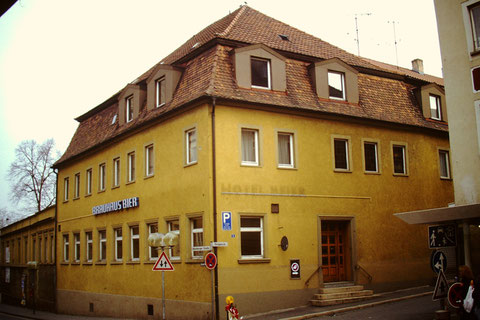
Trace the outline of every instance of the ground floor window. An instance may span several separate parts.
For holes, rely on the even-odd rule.
[[[243,216],[241,219],[241,226],[240,230],[241,236],[241,254],[242,258],[263,258],[264,256],[263,226],[263,218],[259,217]]]
[[[63,235],[63,260],[64,262],[68,262],[69,260],[69,236],[70,235],[67,234]],[[33,244],[33,258],[35,261],[35,241],[34,239]]]
[[[158,252],[157,248],[149,246],[149,260],[156,260],[158,257]],[[156,223],[152,223],[148,224],[149,235],[158,232],[158,224]]]
[[[138,261],[139,259],[139,227],[137,226],[132,226],[131,228],[130,226],[131,240],[131,260],[134,261]]]
[[[101,230],[98,232],[99,238],[99,260],[101,261],[105,261],[106,259],[106,253],[107,241],[106,232],[105,230]]]
[[[203,222],[202,217],[196,217],[190,219],[191,233],[191,240],[192,258],[195,259],[199,259],[203,258],[203,251],[197,249],[202,246],[203,246]]]
[[[115,230],[114,228],[115,242],[115,256],[114,254],[115,261],[122,261],[123,255],[123,248],[122,243],[123,239],[122,234],[122,228],[116,228]]]

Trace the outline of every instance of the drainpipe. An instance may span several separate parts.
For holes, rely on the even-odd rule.
[[[53,259],[54,267],[54,307],[55,313],[58,313],[57,305],[57,227],[58,221],[57,217],[58,205],[58,169],[54,169],[54,172],[56,176],[56,187],[55,204],[54,225],[53,237],[54,245],[54,255]]]
[[[216,98],[212,96],[212,129],[212,167],[213,201],[213,214],[214,236],[214,242],[217,242],[217,208],[216,185],[216,153],[215,116]],[[215,305],[215,311],[216,319],[219,320],[219,310],[218,287],[218,264],[214,271],[214,283]],[[214,247],[214,253],[217,257],[218,262],[218,256],[217,247]]]

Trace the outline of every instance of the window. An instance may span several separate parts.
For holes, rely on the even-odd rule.
[[[154,173],[154,149],[153,145],[148,145],[150,146],[145,147],[145,174],[148,178],[148,176],[152,176]]]
[[[241,217],[241,225],[240,229],[241,237],[241,254],[242,258],[264,258],[263,232],[263,219],[260,217],[247,217],[243,216],[245,217]]]
[[[105,261],[106,259],[107,240],[106,235],[106,230],[99,230],[98,234],[99,236],[99,260],[101,261]]]
[[[65,202],[69,200],[69,178],[64,178],[64,200]]]
[[[258,130],[250,129],[246,129],[242,128],[241,132],[242,160],[242,165],[259,166],[259,158],[258,153],[259,155],[258,144]]]
[[[92,262],[93,254],[93,241],[92,232],[90,231],[85,233],[86,241],[86,261],[88,262]]]
[[[165,82],[165,78],[163,77],[155,81],[156,91],[156,107],[159,107],[165,104],[166,99]]]
[[[43,262],[42,257],[43,257],[42,252],[42,237],[43,236],[39,235],[38,240],[38,262]]]
[[[197,140],[196,129],[192,129],[187,131],[186,132],[186,164],[192,164],[197,162]]]
[[[125,118],[127,123],[133,120],[133,96],[130,96],[126,98],[126,118]]]
[[[349,159],[348,150],[348,140],[346,139],[334,139],[334,155],[335,169],[340,170],[349,170],[349,164],[348,157]]]
[[[115,253],[114,258],[115,256],[115,261],[122,261],[123,256],[122,239],[123,241],[122,234],[122,228],[116,228],[115,230],[114,228],[115,242]]]
[[[130,227],[130,235],[131,239],[130,248],[130,253],[131,261],[138,261],[139,259],[139,226],[134,226]]]
[[[431,118],[437,120],[442,120],[441,109],[441,103],[440,96],[434,95],[431,94],[429,97],[431,114]]]
[[[439,150],[439,159],[440,173],[440,177],[446,179],[450,179],[450,173],[449,156],[449,152],[445,150]]]
[[[37,261],[36,244],[36,239],[34,234],[32,237],[32,259],[33,261]],[[67,261],[69,260],[64,260]],[[68,259],[68,256],[67,257]]]
[[[99,191],[101,191],[105,190],[106,172],[105,167],[105,163],[99,165]]]
[[[279,167],[288,168],[294,168],[294,152],[293,133],[278,133],[278,163]]]
[[[69,236],[68,234],[64,234],[63,237],[63,260],[64,262],[68,262],[69,260]],[[33,257],[35,261],[35,240],[33,240]]]
[[[128,154],[128,164],[127,181],[129,182],[133,182],[135,179],[135,152],[132,152]]]
[[[393,145],[393,153],[394,173],[397,174],[406,174],[406,161],[405,146],[399,145]]]
[[[50,253],[51,261],[52,263],[55,262],[55,243],[54,239],[53,234],[50,234],[50,246],[51,244]]]
[[[113,187],[118,187],[120,183],[120,158],[115,158],[113,161]]]
[[[86,172],[86,194],[89,195],[92,193],[92,169],[88,169]]]
[[[171,220],[167,222],[168,230],[168,232],[171,232],[177,235],[179,239],[180,235],[179,220],[177,219],[175,220]],[[180,240],[178,240],[178,241],[177,245],[172,248],[169,249],[170,256],[172,260],[179,260],[180,258]]]
[[[476,3],[468,8],[470,16],[472,28],[473,41],[475,50],[480,50],[480,3]]]
[[[24,263],[27,263],[29,261],[28,256],[28,237],[24,237]]]
[[[191,250],[192,258],[195,259],[202,259],[203,257],[203,251],[196,249],[199,247],[203,246],[203,222],[202,217],[196,217],[190,219],[191,235],[191,246],[192,252]]]
[[[158,257],[158,252],[157,248],[151,247],[149,245],[149,260],[156,260]],[[148,224],[149,235],[158,232],[158,224],[156,223],[150,223],[152,224]]]
[[[373,142],[364,142],[364,153],[365,171],[368,172],[379,172],[378,167],[378,156],[377,143]]]
[[[76,173],[74,179],[75,179],[74,192],[74,198],[79,198],[80,186],[80,173]]]
[[[328,71],[328,77],[329,97],[332,99],[346,100],[345,93],[345,81],[344,79],[345,77],[343,73],[334,71]]]
[[[258,88],[269,89],[271,88],[270,67],[270,60],[266,59],[251,57],[251,83],[253,88]]]
[[[80,260],[80,235],[79,233],[75,233],[74,236],[74,256],[75,262],[79,262]]]

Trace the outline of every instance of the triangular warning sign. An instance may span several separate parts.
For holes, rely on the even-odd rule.
[[[444,270],[440,270],[437,280],[433,295],[432,300],[437,300],[447,298],[448,294],[448,285],[447,280],[443,271]]]
[[[155,264],[152,270],[155,271],[174,271],[174,268],[164,251],[162,251],[162,252]]]

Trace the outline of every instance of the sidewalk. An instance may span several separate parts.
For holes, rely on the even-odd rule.
[[[427,286],[423,286],[421,287],[411,288],[397,291],[378,294],[373,299],[353,303],[324,307],[320,307],[308,306],[282,310],[278,310],[266,313],[249,315],[243,316],[243,319],[252,320],[275,320],[279,319],[290,320],[295,320],[308,319],[321,316],[332,316],[339,313],[360,309],[372,307],[382,304],[416,298],[433,294],[433,287]]]

